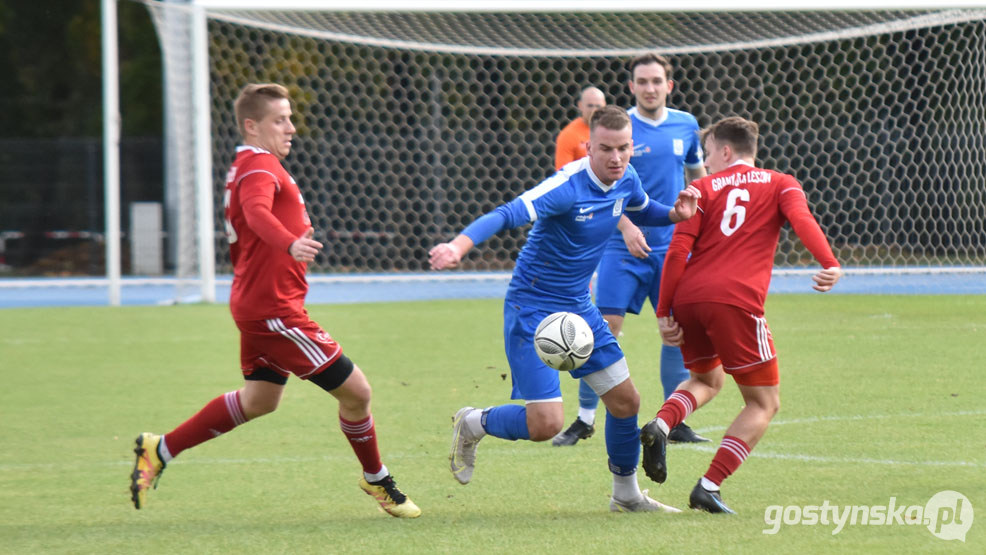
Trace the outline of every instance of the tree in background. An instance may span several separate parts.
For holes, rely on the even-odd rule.
[[[0,243],[0,273],[11,271],[28,275],[101,274],[103,247],[97,239],[50,239],[44,234],[51,231],[99,231],[103,228],[102,159],[101,0],[0,0],[0,111],[4,116],[0,132],[0,231],[15,239]],[[121,202],[124,207],[135,201],[161,201],[163,195],[161,57],[156,33],[145,5],[123,0],[118,2],[120,74],[120,106],[123,125],[121,147]],[[123,228],[128,229],[127,209],[121,213]]]
[[[0,89],[0,110],[8,116],[5,125],[0,126],[0,137],[20,138],[61,137],[99,137],[102,133],[101,42],[100,0],[48,0],[42,1],[0,0],[0,71],[6,86]],[[155,31],[146,8],[137,2],[122,1],[118,3],[121,111],[123,116],[123,135],[160,136],[162,127],[161,88],[161,59]]]

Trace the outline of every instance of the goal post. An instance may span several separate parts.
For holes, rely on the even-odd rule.
[[[223,178],[239,139],[231,107],[236,94],[247,82],[274,81],[287,85],[295,102],[298,133],[285,165],[302,186],[317,235],[328,243],[310,271],[334,274],[381,274],[426,271],[427,248],[449,238],[475,217],[522,192],[553,172],[553,136],[576,115],[575,96],[588,84],[603,89],[610,104],[631,107],[625,67],[629,56],[654,51],[671,57],[676,85],[668,105],[694,113],[703,127],[728,114],[749,117],[761,124],[760,164],[795,175],[802,182],[819,221],[849,273],[896,275],[986,272],[986,3],[954,0],[941,7],[925,2],[808,2],[792,12],[788,3],[760,1],[724,10],[722,2],[691,2],[687,10],[653,11],[661,3],[511,1],[462,3],[428,0],[410,6],[376,0],[354,2],[193,0],[190,4],[145,0],[157,27],[168,72],[176,80],[166,88],[166,111],[179,120],[167,144],[183,154],[173,157],[193,200],[189,211],[205,215],[181,224],[214,253],[187,244],[198,267],[186,274],[229,273],[228,250],[219,227]],[[493,238],[462,264],[469,271],[508,271],[525,235],[515,229]],[[779,272],[800,272],[814,263],[793,234],[785,230],[774,263]],[[173,24],[201,13],[204,34]],[[195,56],[208,61],[208,79],[192,68]]]

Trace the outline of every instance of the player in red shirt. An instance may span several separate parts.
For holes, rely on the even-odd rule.
[[[700,132],[709,175],[692,183],[701,191],[698,215],[677,225],[667,255],[656,312],[664,344],[680,346],[690,376],[665,402],[655,418],[641,429],[644,471],[654,480],[662,484],[667,477],[666,448],[668,431],[720,392],[726,373],[734,377],[746,405],[730,425],[710,466],[691,493],[689,507],[715,513],[734,513],[722,500],[719,490],[722,481],[736,470],[763,435],[779,407],[779,372],[773,342],[763,311],[781,226],[787,221],[823,268],[813,276],[814,290],[829,291],[843,274],[825,237],[809,209],[802,187],[792,176],[754,166],[758,136],[758,124],[738,117],[727,118]]]
[[[147,490],[155,486],[168,462],[183,451],[229,431],[240,424],[276,410],[290,373],[319,386],[338,399],[340,426],[364,469],[358,485],[394,517],[418,517],[422,511],[398,488],[380,456],[370,407],[371,388],[363,372],[342,352],[342,348],[308,316],[303,304],[308,288],[305,271],[323,245],[313,239],[313,231],[300,190],[280,162],[289,154],[295,128],[291,121],[291,105],[287,89],[277,84],[249,84],[243,89],[235,103],[236,118],[244,140],[229,171],[224,198],[225,223],[234,271],[229,309],[240,332],[243,387],[213,399],[195,415],[164,436],[144,432],[136,439],[136,461],[131,478],[132,499],[137,510],[144,505]]]

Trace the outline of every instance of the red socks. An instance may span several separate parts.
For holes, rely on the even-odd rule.
[[[218,397],[208,403],[197,413],[165,436],[165,442],[172,457],[176,456],[183,451],[220,435],[247,421],[243,413],[240,398],[239,391],[232,391]]]
[[[382,470],[383,466],[379,452],[373,419],[371,414],[366,419],[356,422],[347,421],[340,416],[340,426],[344,434],[348,438],[352,448],[360,462],[365,473],[370,474],[377,474]]]
[[[704,477],[718,486],[740,466],[750,453],[750,447],[742,440],[733,436],[725,436],[722,441]],[[676,390],[664,403],[656,416],[664,421],[670,429],[682,422],[694,411],[697,405],[695,397],[689,392],[685,390]]]
[[[676,390],[672,394],[665,402],[655,417],[662,419],[667,424],[670,429],[682,422],[695,410],[697,403],[695,398],[691,393],[686,390]]]
[[[736,470],[748,456],[750,452],[750,447],[741,439],[731,436],[725,436],[711,463],[709,468],[704,477],[717,485],[721,485],[722,481]]]
[[[187,449],[219,436],[246,422],[240,401],[239,391],[232,391],[216,398],[209,402],[197,413],[165,436],[164,440],[171,458]],[[362,466],[365,473],[376,474],[382,470],[383,466],[378,448],[373,419],[371,415],[361,421],[351,422],[340,417],[340,426]]]

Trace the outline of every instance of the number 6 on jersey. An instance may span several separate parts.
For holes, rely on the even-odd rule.
[[[724,235],[730,236],[738,230],[742,225],[745,220],[746,214],[746,208],[742,205],[738,205],[738,201],[749,202],[750,198],[749,190],[736,188],[729,191],[726,201],[726,205],[720,225],[720,229]]]

